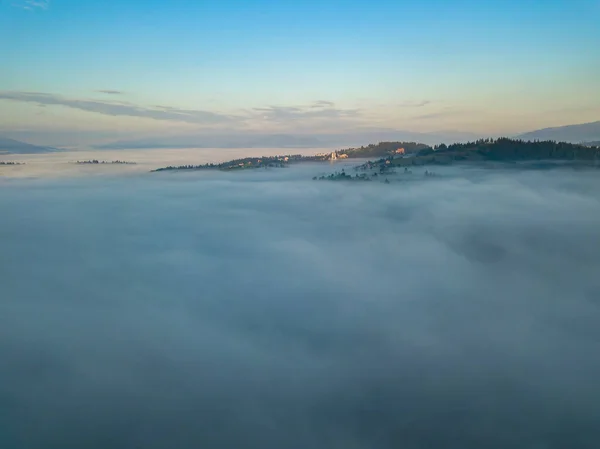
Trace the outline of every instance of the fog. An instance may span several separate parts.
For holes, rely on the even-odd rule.
[[[126,176],[73,177],[6,180],[0,187],[0,445],[3,449],[238,448],[335,449],[416,448],[597,448],[600,444],[600,179],[597,171],[561,169],[547,171],[458,168],[436,169],[438,176],[426,179],[418,168],[408,181],[349,183],[311,180],[312,176],[332,171],[326,163],[263,171],[172,173],[130,173]]]
[[[292,154],[313,155],[318,153],[331,152],[329,148],[300,148],[296,149],[256,148],[251,149],[243,148],[172,148],[170,149],[106,150],[93,150],[59,151],[51,153],[27,154],[0,154],[0,162],[17,162],[23,165],[7,166],[0,165],[0,185],[4,181],[16,178],[103,177],[128,175],[147,172],[164,166],[197,165],[208,163],[218,163],[248,156],[250,151],[252,155],[261,156],[272,156],[284,154]],[[75,162],[95,160],[109,162],[118,160],[135,163],[131,165],[107,164],[82,165]]]

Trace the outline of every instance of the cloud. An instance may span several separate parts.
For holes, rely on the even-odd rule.
[[[431,101],[427,100],[424,100],[415,102],[413,101],[409,101],[403,102],[397,105],[398,107],[403,108],[418,108],[423,107],[431,103]]]
[[[321,120],[344,120],[357,118],[360,114],[360,110],[356,109],[344,109],[336,108],[333,102],[318,101],[308,106],[273,106],[253,108],[254,112],[264,119],[275,122],[290,121],[301,121],[318,119]]]
[[[341,126],[360,119],[361,111],[357,109],[348,109],[336,108],[333,102],[319,101],[308,105],[294,106],[275,106],[259,107],[243,110],[235,114],[228,114],[212,111],[178,108],[165,105],[156,105],[148,107],[122,101],[108,101],[93,99],[83,99],[71,98],[58,95],[38,92],[10,91],[0,91],[0,100],[6,100],[32,103],[40,105],[56,105],[111,116],[126,116],[146,118],[165,121],[174,121],[207,126],[231,126],[240,129],[247,127],[264,128],[269,126],[278,127],[303,127],[308,130],[312,127],[329,127],[333,129],[337,126]],[[117,95],[123,92],[113,90],[101,90],[106,94]]]
[[[542,170],[436,167],[437,178],[424,178],[424,168],[414,167],[412,175],[397,174],[388,186],[378,182],[355,184],[310,181],[311,176],[344,166],[306,164],[278,170],[155,174],[9,182],[0,187],[2,251],[0,318],[0,397],[2,401],[2,448],[163,448],[334,449],[459,448],[599,448],[600,304],[599,178],[596,170]]]
[[[112,116],[126,116],[146,118],[157,120],[186,122],[196,124],[219,125],[240,122],[244,117],[207,111],[172,108],[149,108],[125,102],[109,102],[97,100],[73,99],[56,95],[36,92],[0,91],[0,99],[47,105],[56,105]]]
[[[103,93],[109,95],[123,95],[124,93],[124,92],[116,90],[97,90],[94,92]]]
[[[439,112],[435,112],[424,114],[419,115],[411,117],[411,119],[420,120],[426,120],[440,118],[448,116],[453,114],[453,112],[451,111],[437,111]]]
[[[324,100],[317,100],[319,101],[315,101],[311,106],[311,107],[316,108],[330,107],[334,107],[335,105],[333,102]]]
[[[12,6],[21,8],[29,10],[40,9],[45,10],[49,9],[50,5],[50,0],[22,0],[12,3]]]
[[[259,129],[268,129],[279,132],[322,133],[347,132],[359,126],[366,125],[367,121],[360,109],[348,109],[336,107],[334,103],[321,101],[307,105],[287,106],[274,105],[254,108],[249,111],[252,118],[251,122]]]
[[[409,119],[414,120],[431,120],[440,118],[451,117],[460,117],[465,115],[470,116],[476,113],[482,115],[487,113],[482,111],[478,112],[473,110],[465,109],[460,109],[456,107],[452,106],[447,106],[436,111],[424,114],[422,114],[410,117]]]

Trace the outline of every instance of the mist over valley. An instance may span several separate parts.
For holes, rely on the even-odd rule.
[[[598,443],[600,351],[600,283],[597,274],[600,269],[600,182],[596,168],[540,170],[476,166],[435,167],[436,177],[424,177],[425,167],[414,167],[412,176],[399,175],[390,183],[320,183],[310,178],[343,168],[350,173],[356,161],[300,164],[281,169],[234,172],[149,173],[138,165],[109,167],[110,176],[10,178],[1,182],[0,195],[2,249],[0,277],[0,445],[4,448],[159,448],[235,447],[258,448],[481,448],[596,448]]]

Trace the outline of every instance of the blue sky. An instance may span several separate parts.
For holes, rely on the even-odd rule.
[[[0,130],[58,131],[138,136],[161,132],[184,133],[225,131],[246,132],[341,132],[352,129],[404,129],[424,132],[455,130],[494,134],[517,132],[541,127],[600,120],[600,0],[460,0],[456,1],[308,0],[223,0],[216,2],[181,0],[125,0],[109,2],[89,2],[69,0],[0,0],[0,54],[3,60],[0,75]]]

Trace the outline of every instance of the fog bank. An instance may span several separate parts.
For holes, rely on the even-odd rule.
[[[16,166],[0,166],[0,182],[16,178],[41,178],[119,176],[145,173],[160,167],[187,165],[199,165],[207,163],[219,163],[251,155],[262,156],[272,156],[286,154],[293,154],[312,155],[323,152],[330,152],[332,149],[320,148],[279,149],[275,148],[173,148],[169,149],[103,150],[60,151],[53,153],[29,154],[0,154],[0,162],[18,162],[24,164]],[[133,165],[103,164],[76,164],[77,161],[89,161],[94,160],[110,162],[116,160],[136,163]]]
[[[34,448],[166,448],[337,448],[341,449],[402,448],[597,448],[600,444],[600,277],[600,180],[596,171],[575,170],[530,171],[447,168],[428,179],[416,168],[412,182],[341,183],[309,180],[327,169],[321,163],[267,171],[134,174],[128,177],[12,180],[0,188],[0,448]]]

